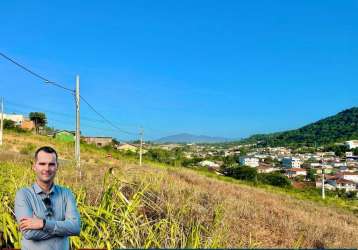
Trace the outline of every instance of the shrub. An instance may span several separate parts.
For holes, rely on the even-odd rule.
[[[233,166],[235,167],[228,168],[226,174],[227,175],[237,179],[251,181],[256,181],[257,179],[257,170],[254,168],[246,166]]]
[[[36,147],[35,145],[31,143],[27,143],[25,146],[20,149],[20,153],[23,154],[28,154],[33,153],[33,152]]]
[[[287,187],[291,186],[291,183],[289,179],[285,176],[279,173],[267,173],[263,174],[259,174],[258,176],[258,179],[261,183],[270,185],[274,186],[283,187]]]

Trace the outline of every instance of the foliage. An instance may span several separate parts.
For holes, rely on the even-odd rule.
[[[39,127],[44,127],[47,123],[47,121],[46,114],[41,112],[30,112],[29,115],[30,120],[34,122],[36,130],[36,133],[40,132],[39,131]]]
[[[230,176],[236,179],[250,181],[257,181],[257,170],[254,168],[247,166],[233,166],[226,169],[225,170],[225,175]]]
[[[358,156],[358,146],[356,149],[355,147],[352,151],[354,155]]]
[[[4,124],[3,122],[3,128],[6,129],[13,129],[17,126],[15,126],[15,122],[11,120],[5,119],[3,120]]]
[[[184,161],[187,166],[190,164],[190,161],[185,160],[184,156],[183,155],[183,149],[179,148],[176,148],[172,150],[166,150],[159,148],[150,148],[144,156],[145,159],[162,163],[174,166],[182,166],[182,165]]]
[[[182,160],[182,166],[187,167],[192,166],[196,166],[199,162],[203,160],[203,158],[195,157],[194,158],[188,159],[186,158]]]
[[[318,121],[295,130],[288,131],[269,134],[262,134],[254,135],[242,141],[242,143],[253,143],[258,142],[262,146],[284,146],[297,147],[308,146],[312,147],[334,143],[354,139],[358,139],[358,108],[354,107],[343,111],[335,115]]]
[[[335,152],[335,155],[340,157],[345,156],[345,152],[349,151],[349,150],[348,146],[344,145],[336,145],[332,144],[324,147],[324,151],[331,151]]]
[[[279,187],[290,187],[291,185],[291,183],[289,179],[285,176],[279,173],[263,173],[258,175],[258,181],[264,184],[266,184]]]
[[[35,145],[31,143],[28,143],[20,149],[20,153],[23,154],[32,154],[34,151],[36,147]]]
[[[29,132],[16,125],[16,123],[14,121],[6,119],[4,119],[4,121],[3,128],[7,130],[11,130],[15,132],[22,133],[26,133]]]
[[[316,180],[316,170],[311,168],[307,171],[306,179],[311,180],[309,181],[315,182]]]
[[[196,217],[191,215],[192,211],[185,206],[177,208],[171,208],[163,203],[164,208],[159,207],[158,194],[145,182],[130,183],[123,181],[109,171],[104,175],[102,183],[97,184],[100,191],[97,202],[88,198],[91,192],[83,186],[75,186],[73,182],[70,188],[74,191],[81,216],[81,236],[71,237],[71,244],[73,248],[104,248],[108,249],[123,248],[214,248],[222,246],[221,234],[215,234],[221,225],[222,210],[219,206],[214,209],[213,214],[214,219],[206,222],[200,222]],[[0,201],[2,205],[0,209],[0,247],[13,247],[20,248],[20,243],[22,236],[18,229],[13,210],[15,193],[21,187],[30,185],[33,180],[30,167],[25,168],[21,165],[29,165],[29,162],[24,162],[19,165],[12,163],[0,163]]]

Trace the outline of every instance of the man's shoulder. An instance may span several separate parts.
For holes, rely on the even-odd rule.
[[[16,195],[26,195],[30,193],[31,193],[31,186],[27,186],[29,187],[24,187],[20,188],[16,191]]]
[[[60,185],[57,185],[56,183],[55,187],[57,192],[61,193],[65,195],[73,195],[73,193],[70,188]]]
[[[15,199],[16,201],[25,200],[29,199],[32,195],[31,192],[32,194],[31,190],[31,187],[23,187],[19,189],[16,192]]]

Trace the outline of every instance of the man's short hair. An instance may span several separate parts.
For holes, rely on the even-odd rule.
[[[54,153],[56,157],[56,161],[58,160],[58,156],[56,150],[53,148],[49,146],[44,146],[39,148],[38,148],[35,153],[35,159],[37,162],[37,159],[39,152],[43,151],[47,153]]]

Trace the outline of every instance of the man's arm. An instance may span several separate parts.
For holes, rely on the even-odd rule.
[[[25,218],[32,218],[34,214],[33,211],[32,207],[25,194],[26,190],[25,189],[21,189],[16,193],[15,202],[15,215],[18,223],[20,226],[21,221]],[[28,240],[45,240],[50,238],[54,236],[49,233],[42,230],[36,229],[32,229],[30,230],[21,230],[22,233],[24,238]]]
[[[70,236],[79,235],[80,233],[80,216],[77,208],[75,199],[71,191],[67,189],[65,189],[66,202],[65,221],[46,220],[46,223],[43,229],[43,230],[51,235],[62,236]]]

